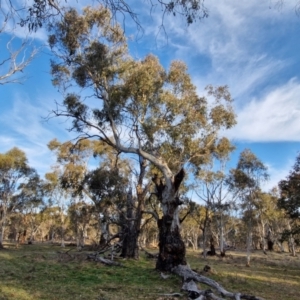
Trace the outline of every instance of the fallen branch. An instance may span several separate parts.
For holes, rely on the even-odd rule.
[[[233,293],[226,290],[217,282],[209,278],[199,274],[192,270],[191,270],[189,266],[185,265],[178,265],[172,269],[172,272],[178,275],[183,278],[184,284],[183,282],[182,290],[187,291],[189,295],[189,299],[206,300],[224,300],[226,297],[231,299],[238,300],[244,299],[247,300],[263,300],[263,298],[253,296],[239,293]],[[215,295],[212,290],[208,289],[203,291],[199,290],[195,282],[203,283],[216,290],[219,295],[225,298],[221,298]]]
[[[98,262],[100,262],[106,265],[113,266],[124,266],[120,263],[116,262],[109,259],[107,259],[97,255],[98,254],[91,254],[87,256],[87,257],[88,260],[92,260]]]
[[[172,293],[170,294],[158,294],[159,296],[168,297],[183,297],[184,295],[180,293]]]

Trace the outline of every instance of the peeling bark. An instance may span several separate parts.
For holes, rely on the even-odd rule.
[[[156,184],[157,196],[162,205],[163,217],[157,221],[159,232],[159,253],[156,265],[156,269],[163,271],[170,271],[174,267],[180,265],[185,265],[186,261],[185,257],[186,253],[185,245],[180,234],[179,206],[182,204],[178,196],[178,189],[184,177],[184,171],[182,168],[171,180],[172,184],[171,186],[163,183],[161,179],[154,177],[152,181]]]

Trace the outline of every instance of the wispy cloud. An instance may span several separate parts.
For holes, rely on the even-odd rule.
[[[58,124],[58,120],[46,122],[43,121],[43,117],[47,116],[48,110],[47,105],[42,105],[43,101],[47,103],[45,97],[38,99],[36,103],[31,102],[25,94],[15,96],[12,109],[6,111],[0,115],[0,135],[1,147],[0,151],[3,153],[16,146],[25,151],[31,166],[39,170],[40,174],[47,172],[55,161],[47,147],[48,142],[55,137],[63,141],[70,138],[64,128]],[[48,103],[53,102],[51,98]]]
[[[268,181],[264,182],[262,185],[262,189],[266,192],[270,191],[272,188],[277,187],[278,187],[278,183],[286,178],[291,170],[295,160],[289,159],[284,165],[279,168],[274,167],[272,164],[267,164],[269,176],[270,176]]]
[[[236,127],[230,131],[228,135],[233,139],[249,141],[300,141],[300,125],[299,121],[300,117],[300,81],[293,79],[287,83],[272,90],[261,98],[252,100],[244,106],[241,110],[237,111],[238,119],[238,123]]]

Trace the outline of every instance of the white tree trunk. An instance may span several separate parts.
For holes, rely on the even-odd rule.
[[[248,224],[247,241],[247,247],[246,262],[246,266],[250,266],[251,255],[252,241],[252,228],[251,224],[252,223]]]
[[[294,256],[296,256],[295,245],[293,236],[290,236],[289,241],[289,246],[291,247],[289,247],[292,254],[292,256],[296,257]]]
[[[261,240],[264,253],[266,250],[265,235],[265,223],[263,222],[261,222],[262,229],[261,230]]]
[[[2,209],[3,209],[1,213],[0,211],[0,218],[1,216],[0,223],[0,248],[3,248],[4,233],[5,229],[6,217],[6,208],[4,203]]]
[[[219,229],[220,243],[220,250],[221,254],[224,253],[225,253],[224,250],[224,229],[223,214],[221,214],[220,221]]]
[[[206,243],[207,245],[207,228],[205,227],[203,231],[203,255],[205,259],[207,255]]]

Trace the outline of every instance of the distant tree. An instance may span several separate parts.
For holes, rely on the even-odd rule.
[[[69,198],[73,205],[73,212],[76,212],[78,207],[82,207],[84,202],[85,191],[83,184],[84,179],[88,172],[88,164],[91,158],[99,152],[103,152],[103,148],[98,141],[81,140],[76,143],[73,143],[69,141],[63,143],[58,141],[57,139],[53,139],[48,144],[48,148],[55,153],[57,162],[54,168],[56,172],[47,174],[49,191],[54,188],[53,192],[59,192],[60,187],[65,194],[64,197]],[[80,230],[80,226],[75,224],[74,226],[77,230],[78,235],[76,240],[78,247],[84,246],[79,243],[83,241],[82,233]],[[61,221],[63,221],[64,215],[62,198],[60,198],[60,203],[55,204],[61,206]],[[71,220],[76,222],[76,216],[81,216],[80,212],[84,212],[84,210],[79,209],[77,214],[74,213]],[[77,201],[81,203],[80,205],[76,206]],[[55,187],[56,184],[60,186]],[[52,186],[50,185],[52,180]]]
[[[29,199],[31,202],[32,198],[32,194],[24,194],[24,188],[37,178],[37,175],[34,169],[30,168],[25,154],[23,151],[15,147],[5,153],[0,153],[0,248],[3,248],[3,244],[4,232],[6,226],[6,222],[10,214],[14,212],[17,208],[21,206]],[[22,190],[21,187],[23,187],[23,192]]]
[[[260,246],[264,252],[268,249],[269,251],[273,250],[274,243],[276,242],[276,237],[277,233],[276,226],[283,217],[282,211],[278,209],[277,204],[278,198],[275,194],[271,192],[267,193],[263,192],[259,192],[254,200],[254,217],[256,221],[259,235],[260,242]]]
[[[211,220],[211,215],[209,218],[209,212],[214,214],[214,219],[217,223],[220,246],[220,251],[222,255],[225,255],[224,244],[224,214],[228,212],[236,197],[237,193],[230,193],[226,187],[226,181],[227,177],[226,170],[226,165],[233,150],[235,149],[228,139],[224,138],[220,141],[211,164],[205,167],[202,167],[201,170],[197,170],[196,181],[196,193],[201,200],[205,203],[206,213],[207,220],[203,223],[210,226]],[[203,253],[206,257],[206,238],[207,226],[204,226],[203,243]]]
[[[278,185],[279,189],[280,197],[278,201],[278,207],[284,210],[287,216],[291,220],[291,224],[288,229],[286,229],[284,233],[285,237],[290,240],[293,255],[295,255],[294,240],[297,235],[300,236],[300,154],[296,157],[296,161],[292,169],[288,175],[285,180],[281,180]]]
[[[219,138],[218,133],[220,129],[232,127],[235,123],[235,117],[231,104],[232,100],[226,87],[207,87],[208,95],[213,98],[209,103],[205,97],[199,97],[183,62],[174,61],[166,72],[156,57],[150,55],[141,61],[135,61],[129,56],[125,37],[119,25],[110,23],[111,17],[107,9],[100,7],[96,10],[86,7],[82,16],[72,9],[67,11],[62,22],[53,24],[52,33],[49,38],[50,46],[57,55],[57,60],[52,62],[53,83],[69,91],[63,103],[63,110],[59,105],[53,113],[57,116],[69,117],[74,121],[71,130],[79,132],[81,138],[97,138],[119,152],[140,156],[154,165],[160,171],[153,178],[157,196],[161,203],[164,216],[159,220],[160,239],[160,253],[156,268],[169,271],[174,265],[185,264],[185,247],[180,235],[178,209],[182,202],[178,197],[178,191],[185,174],[184,167],[188,164],[199,165],[208,162],[218,147]],[[69,89],[71,81],[76,83],[78,87],[85,88],[86,97],[84,101],[76,92],[76,89]],[[97,101],[88,102],[92,98]]]
[[[116,224],[121,226],[120,221],[120,215],[125,207],[126,197],[128,185],[128,178],[125,178],[117,168],[107,168],[102,165],[96,169],[89,172],[86,176],[84,182],[85,188],[91,200],[93,201],[101,234],[99,244],[101,247],[105,247],[111,239],[111,236],[109,228],[111,224]]]
[[[45,180],[43,188],[45,193],[45,197],[48,197],[48,203],[55,206],[58,206],[60,211],[60,222],[61,230],[60,228],[61,238],[61,247],[65,247],[65,236],[64,238],[65,230],[65,226],[66,207],[67,209],[66,201],[68,196],[68,192],[62,187],[60,180],[61,170],[58,168],[54,168],[53,172],[46,173],[45,176]]]
[[[230,190],[238,193],[242,201],[241,206],[244,212],[244,220],[247,225],[247,266],[250,266],[250,258],[252,242],[252,235],[254,214],[255,204],[255,200],[257,199],[260,192],[260,186],[263,181],[268,179],[267,167],[248,149],[245,149],[240,155],[236,170],[234,169],[230,170],[230,177],[226,180]]]
[[[18,211],[22,213],[27,224],[25,229],[29,232],[29,243],[32,243],[34,239],[36,234],[38,231],[41,224],[40,219],[38,213],[44,203],[43,202],[44,193],[43,182],[37,173],[35,173],[26,181],[22,182],[19,187],[20,192],[18,196],[20,204],[16,207]]]

